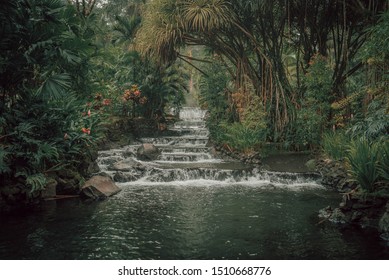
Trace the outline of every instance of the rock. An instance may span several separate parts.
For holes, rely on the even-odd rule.
[[[122,182],[120,183],[135,181],[139,178],[138,177],[132,174],[128,174],[121,172],[116,172],[113,178],[115,182]]]
[[[389,235],[389,201],[386,205],[386,210],[385,212],[379,221],[379,230],[381,233],[385,233]]]
[[[135,156],[135,154],[130,150],[132,149],[127,149],[127,150],[123,152],[123,156],[126,158],[129,158]]]
[[[122,172],[116,172],[114,176],[113,175],[113,180],[116,182],[127,182],[128,180],[128,178],[126,174]]]
[[[58,182],[54,179],[50,178],[47,183],[43,191],[42,190],[41,196],[42,198],[46,198],[55,197],[57,193],[56,190],[56,186],[57,188]]]
[[[333,210],[330,217],[329,218],[330,221],[334,223],[342,223],[342,224],[347,222],[346,215],[338,208],[337,208]]]
[[[361,220],[363,216],[363,213],[359,211],[356,211],[352,213],[351,220],[349,221],[353,222],[357,222]]]
[[[314,159],[312,159],[308,161],[305,163],[305,165],[308,169],[310,171],[315,171],[316,165],[316,160]]]
[[[102,176],[94,176],[86,182],[85,183],[81,189],[81,196],[91,199],[104,199],[120,192],[121,190],[110,178]]]
[[[144,144],[140,146],[137,151],[137,158],[141,160],[148,161],[150,161],[157,160],[159,156],[161,153],[157,147],[156,147],[152,144]]]
[[[109,168],[109,170],[115,171],[128,172],[136,168],[138,168],[142,167],[142,164],[138,162],[133,159],[129,158],[118,162],[113,163]]]
[[[94,174],[99,172],[100,170],[100,169],[96,161],[91,162],[88,166],[87,171],[88,174]]]

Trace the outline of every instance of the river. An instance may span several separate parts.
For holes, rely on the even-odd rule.
[[[204,121],[205,112],[196,108],[184,108],[181,113],[182,121],[175,124],[176,136],[142,139],[143,142],[153,143],[163,152],[157,160],[150,162],[138,161],[134,155],[139,145],[133,145],[114,150],[100,152],[98,162],[101,170],[114,177],[122,190],[119,194],[104,201],[92,202],[70,199],[48,201],[28,212],[21,212],[1,217],[0,248],[0,259],[389,259],[389,249],[374,230],[344,227],[321,221],[318,217],[318,210],[329,205],[336,206],[340,200],[340,195],[324,188],[320,183],[320,178],[313,174],[271,172],[214,157],[207,146],[208,134]],[[126,168],[126,163],[138,163],[138,169]]]

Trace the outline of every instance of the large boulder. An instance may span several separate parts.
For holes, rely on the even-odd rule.
[[[116,194],[122,190],[113,182],[111,178],[103,176],[97,175],[98,176],[93,176],[92,178],[85,182],[85,183],[81,189],[81,196],[87,198],[96,200],[97,199],[104,199],[111,196]]]
[[[159,156],[161,153],[159,149],[152,144],[143,144],[138,148],[137,153],[137,157],[139,160],[150,161],[157,160]]]

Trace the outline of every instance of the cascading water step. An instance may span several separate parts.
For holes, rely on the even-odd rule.
[[[121,187],[160,185],[199,186],[232,185],[236,184],[241,185],[275,187],[322,187],[319,183],[320,177],[315,174],[281,173],[261,171],[253,166],[234,161],[216,158],[207,145],[209,132],[205,127],[204,119],[206,111],[196,108],[184,107],[180,113],[180,121],[176,123],[172,129],[177,136],[167,136],[156,138],[142,138],[140,142],[153,144],[160,152],[160,156],[155,161],[141,161],[136,158],[136,152],[140,145],[132,145],[119,149],[99,152],[98,162],[100,169],[110,175]]]
[[[154,145],[163,153],[209,153],[210,149],[209,147],[199,146],[187,146],[189,145],[183,146],[179,146],[173,145],[175,146],[169,145]]]
[[[187,136],[178,137],[174,136],[170,137],[152,138],[143,138],[140,140],[144,143],[152,143],[158,145],[162,144],[175,145],[203,145],[205,146],[208,142],[208,137],[195,136],[189,135],[185,135]]]
[[[211,160],[213,156],[208,153],[192,153],[186,152],[182,153],[172,152],[174,153],[169,153],[163,152],[165,153],[162,153],[158,160],[159,161],[172,161],[177,162],[177,161],[181,162],[182,161],[186,162],[191,161],[198,161]]]

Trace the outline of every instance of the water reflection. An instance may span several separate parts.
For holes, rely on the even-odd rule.
[[[225,259],[389,259],[389,249],[370,231],[344,229],[323,223],[319,225],[315,212],[320,208],[339,201],[337,196],[324,190],[302,190],[298,192],[285,190],[266,190],[258,188],[240,186],[208,187],[198,187],[156,186],[147,188],[143,187],[130,187],[117,196],[102,202],[89,204],[74,200],[53,201],[47,203],[35,213],[2,217],[2,228],[0,236],[0,258],[7,259]]]

